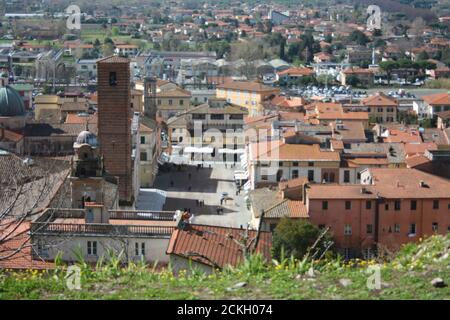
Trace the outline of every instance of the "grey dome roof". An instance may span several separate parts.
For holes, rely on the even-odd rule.
[[[7,117],[22,116],[26,114],[25,109],[23,101],[19,94],[16,90],[11,87],[7,85],[7,86],[0,88],[0,117]]]
[[[74,144],[76,148],[77,144],[79,146],[83,144],[87,144],[91,146],[92,147],[97,147],[98,145],[97,138],[95,134],[89,131],[86,130],[81,132],[80,133],[77,138],[75,144]]]

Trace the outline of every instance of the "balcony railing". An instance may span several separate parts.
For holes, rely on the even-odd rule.
[[[169,211],[154,211],[132,210],[110,210],[110,219],[116,219],[139,220],[147,220],[168,221],[174,221],[175,212]]]
[[[137,220],[158,221],[174,221],[175,211],[157,211],[135,210],[109,210],[110,219]],[[70,219],[68,218],[77,219],[85,219],[85,209],[68,209],[48,208],[35,222],[47,222],[56,220],[55,219],[61,218]]]
[[[63,234],[72,235],[91,235],[95,234],[115,236],[170,236],[175,228],[176,227],[162,226],[129,225],[92,224],[77,224],[55,223],[48,223],[36,222],[31,224],[31,228],[30,231],[32,235],[47,234],[52,234],[59,235]]]

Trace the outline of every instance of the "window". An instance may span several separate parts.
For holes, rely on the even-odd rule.
[[[141,142],[141,144],[145,144],[145,136],[141,136],[140,138]]]
[[[410,209],[412,210],[416,210],[417,208],[417,201],[415,200],[411,200],[411,204]]]
[[[172,105],[173,104],[173,100],[171,99],[169,99],[168,102],[169,105]]]
[[[310,181],[314,181],[314,170],[308,170],[308,180]]]
[[[372,201],[368,200],[367,202],[366,200],[366,209],[369,210],[372,208]]]
[[[182,105],[184,105],[184,100],[179,100],[179,104]]]
[[[281,160],[278,165],[280,166],[278,167],[282,167],[283,166],[283,162]]]
[[[299,166],[299,162],[294,162],[291,164],[295,167],[298,167]],[[449,206],[450,206],[450,205],[449,204]]]
[[[93,223],[94,221],[94,215],[92,209],[88,209],[86,215],[86,222],[89,223]],[[83,198],[83,207],[84,205],[84,201],[85,201]],[[86,202],[88,202],[87,200]]]
[[[395,200],[394,207],[396,211],[399,211],[401,208],[401,201],[399,200]]]
[[[46,243],[44,241],[40,240],[39,240],[37,244],[37,251],[39,256],[42,257],[48,257],[48,247]]]
[[[145,152],[141,152],[140,155],[140,160],[143,161],[147,161],[147,153]]]
[[[328,210],[328,201],[322,201],[322,210]]]
[[[292,179],[294,179],[298,178],[299,174],[299,171],[297,170],[293,170],[292,173]]]
[[[192,117],[193,120],[202,120],[206,119],[206,115],[204,114],[193,114]]]
[[[161,105],[162,103],[161,99],[158,99],[157,102],[158,105]]]
[[[400,233],[400,224],[396,224],[398,223],[394,224],[394,232],[396,233]]]
[[[371,224],[367,224],[366,227],[366,233],[368,234],[372,234],[373,232],[373,225]]]
[[[145,243],[143,242],[139,244],[137,241],[135,244],[135,255],[138,256],[145,256]]]
[[[229,119],[232,120],[243,120],[243,115],[241,114],[231,114],[230,116],[229,114]]]
[[[349,183],[350,181],[350,172],[349,170],[345,170],[344,173],[344,183]]]
[[[439,200],[433,200],[433,209],[439,209]]]
[[[211,114],[210,117],[211,120],[224,120],[224,114]]]
[[[352,233],[352,229],[351,225],[346,224],[344,227],[344,235],[351,235]]]
[[[432,225],[432,230],[433,232],[437,232],[438,230],[438,223],[437,222],[433,222]]]
[[[410,224],[409,234],[415,235],[416,233],[416,224]]]
[[[87,244],[87,254],[90,255],[97,255],[97,241],[88,241]]]
[[[261,180],[266,181],[268,180],[268,175],[264,174],[261,175]]]
[[[389,205],[387,202],[385,205],[385,210],[388,211],[389,209]]]
[[[117,76],[116,72],[110,72],[109,75],[109,82],[110,86],[116,86],[117,84]]]
[[[351,258],[351,253],[350,248],[344,248],[344,256],[346,260],[347,258],[347,260]]]
[[[314,162],[308,162],[308,166],[311,167],[315,166],[314,165]]]
[[[345,201],[345,208],[346,210],[350,210],[351,208],[351,201]]]

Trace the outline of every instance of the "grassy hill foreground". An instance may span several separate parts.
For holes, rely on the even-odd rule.
[[[0,299],[450,299],[449,283],[450,279],[450,235],[444,236],[433,236],[417,244],[405,245],[396,256],[385,262],[354,260],[347,262],[336,259],[315,263],[311,270],[311,262],[286,259],[281,263],[276,263],[266,266],[258,256],[251,257],[246,263],[237,268],[231,268],[209,275],[194,270],[174,276],[169,269],[157,270],[145,265],[132,265],[121,267],[118,258],[112,258],[106,263],[99,263],[95,269],[82,262],[78,264],[81,269],[81,290],[69,290],[65,279],[66,267],[62,266],[52,271],[24,271],[0,270]],[[379,266],[381,281],[377,282],[373,270],[374,266]]]

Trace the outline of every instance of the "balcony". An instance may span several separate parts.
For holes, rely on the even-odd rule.
[[[31,224],[30,231],[32,235],[63,235],[72,236],[79,235],[83,236],[90,235],[117,236],[121,236],[128,237],[135,236],[144,237],[161,236],[170,237],[175,227],[167,226],[156,226],[134,225],[122,225],[100,224],[82,224],[60,223],[49,223],[35,222]]]

